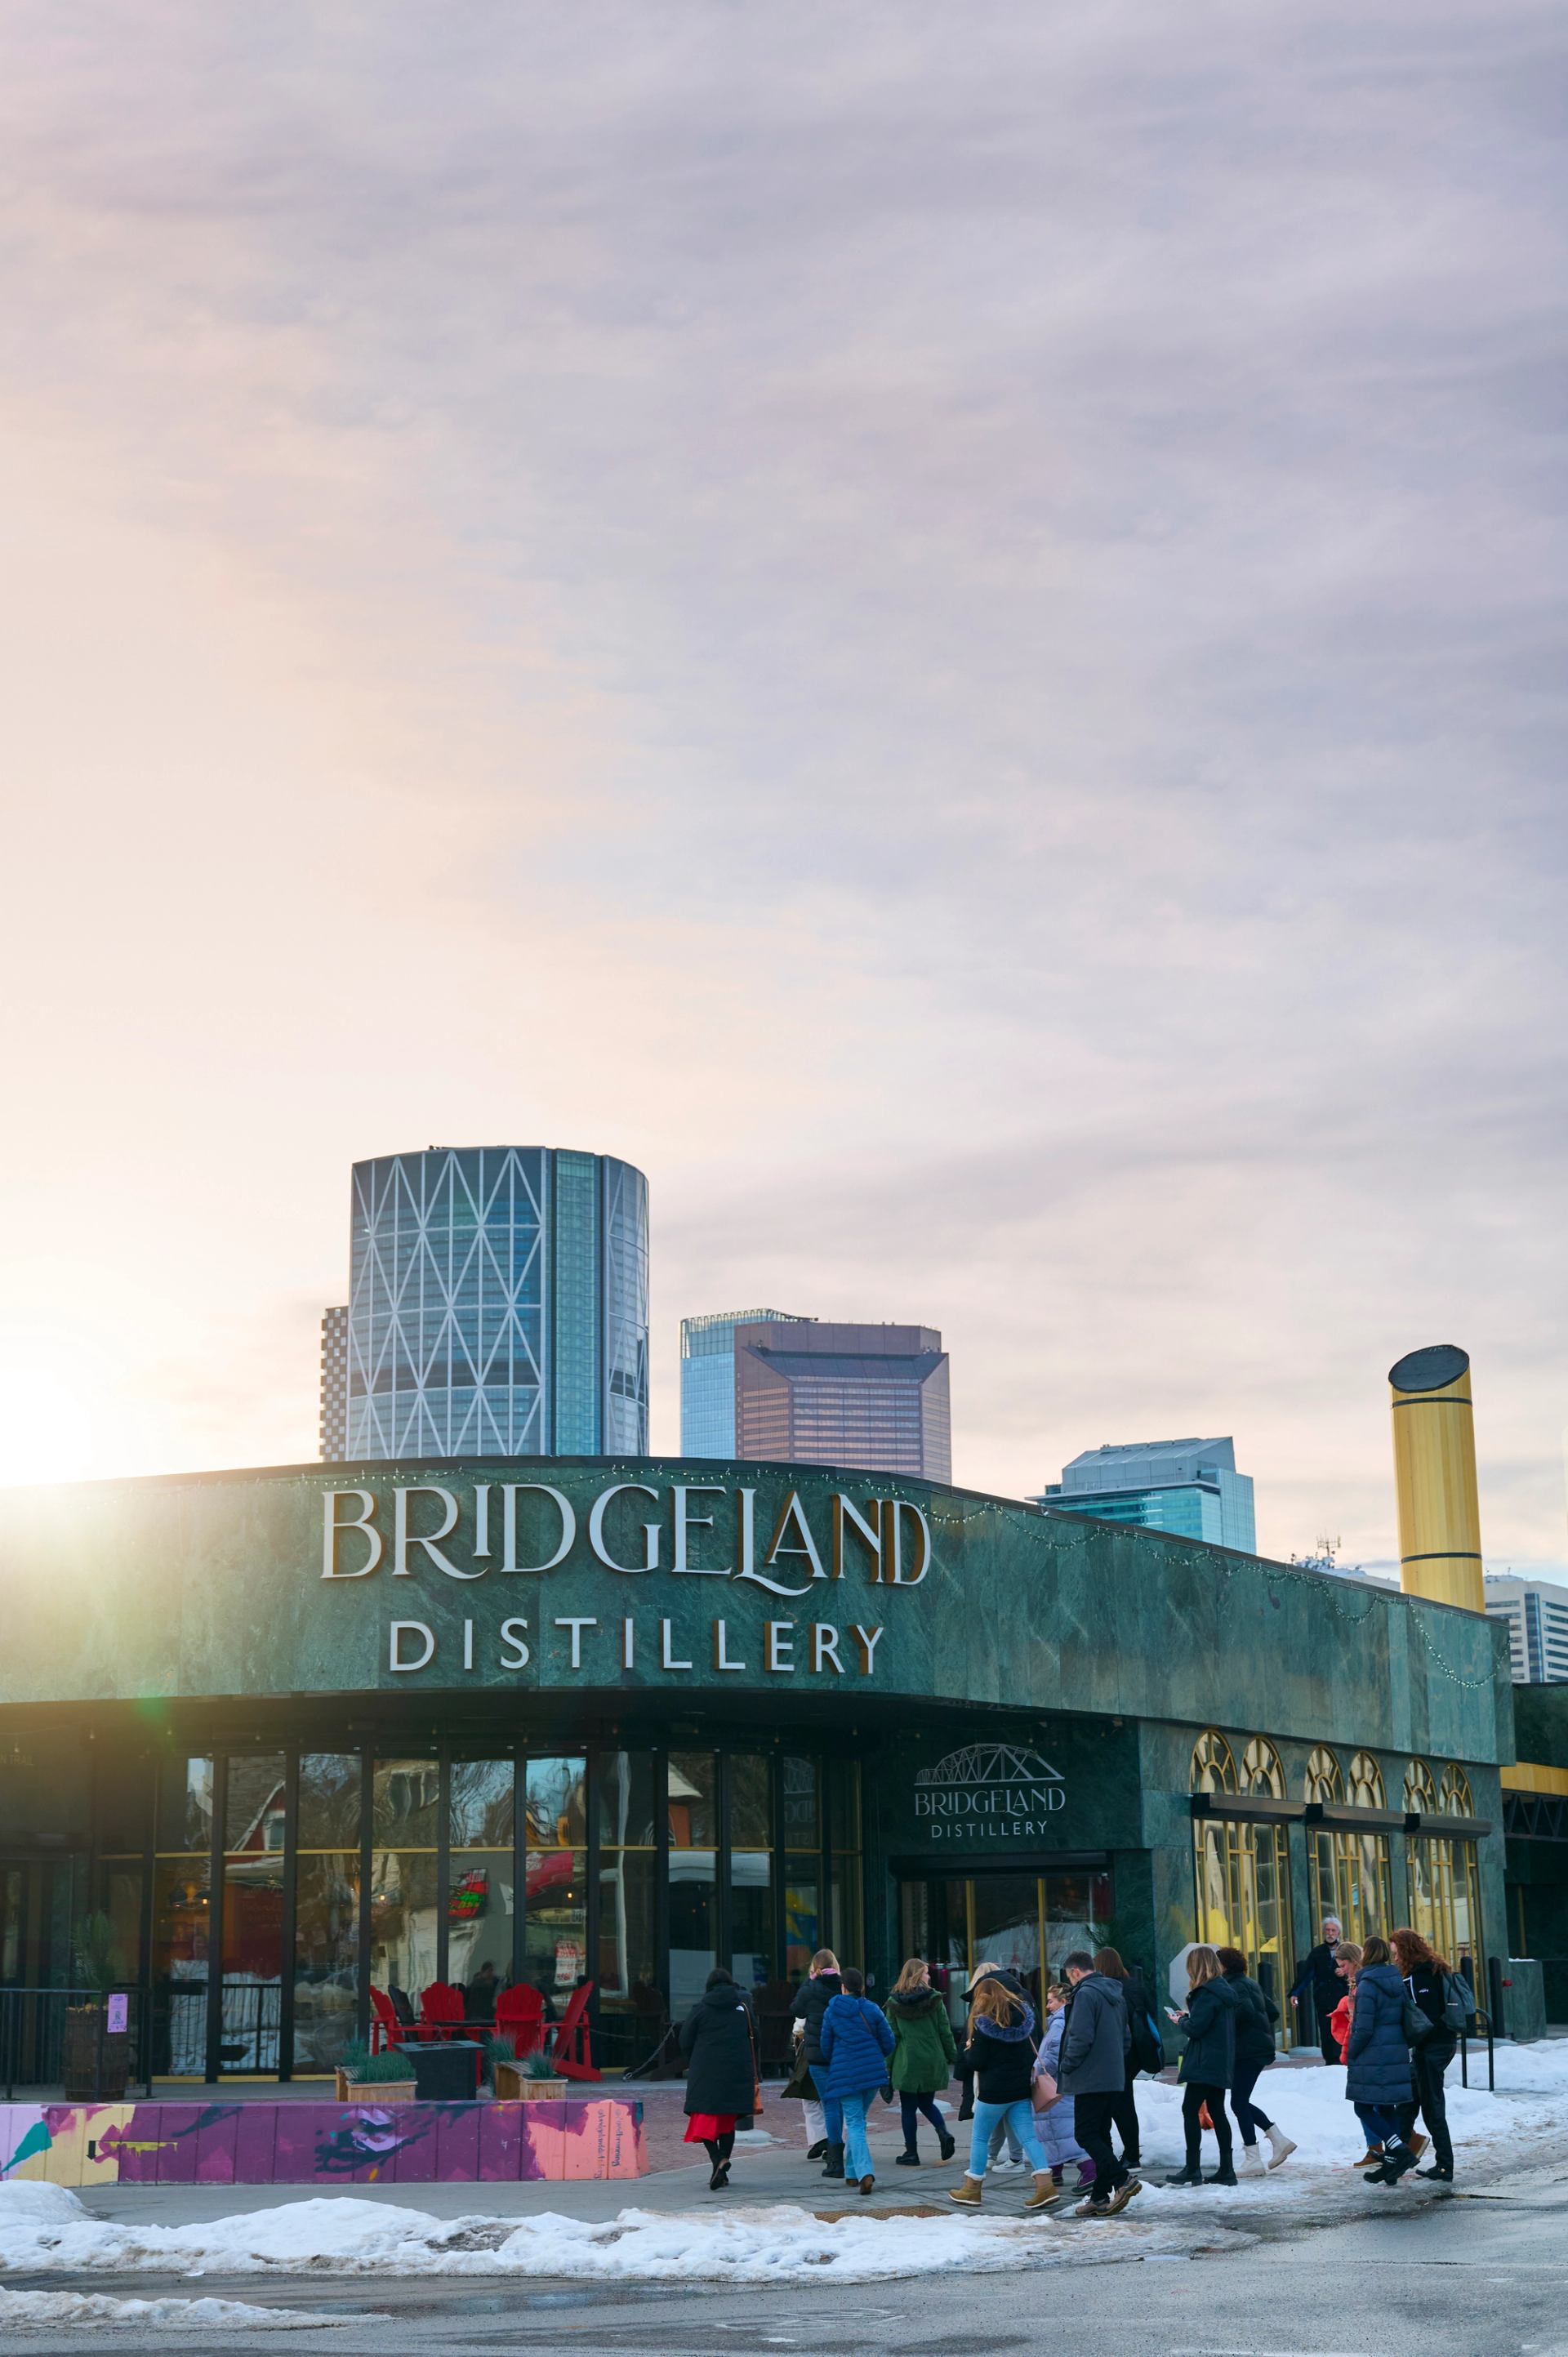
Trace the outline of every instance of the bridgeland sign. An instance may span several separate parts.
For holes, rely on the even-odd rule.
[[[693,1672],[691,1613],[607,1609],[602,1614],[553,1614],[543,1608],[551,1577],[569,1568],[624,1582],[723,1581],[740,1598],[756,1590],[818,1611],[751,1622],[746,1637],[728,1613],[714,1613],[705,1636],[713,1674],[874,1677],[883,1626],[853,1599],[855,1589],[917,1589],[932,1565],[930,1525],[922,1508],[904,1499],[831,1491],[806,1498],[792,1486],[767,1516],[757,1514],[757,1487],[740,1483],[619,1480],[604,1483],[587,1500],[545,1480],[428,1480],[326,1489],[321,1494],[321,1581],[411,1581],[397,1601],[410,1601],[425,1584],[451,1598],[444,1582],[541,1582],[539,1610],[462,1616],[455,1647],[446,1643],[435,1620],[409,1611],[387,1621],[385,1667],[393,1675],[481,1667],[480,1650],[494,1648],[493,1667],[505,1674],[526,1668],[542,1639],[564,1646],[572,1672]]]

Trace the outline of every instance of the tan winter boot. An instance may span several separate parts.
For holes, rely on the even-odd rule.
[[[966,2171],[958,2187],[949,2190],[949,2198],[956,2203],[964,2206],[981,2207],[983,2200],[983,2180],[973,2177]]]
[[[1033,2190],[1026,2199],[1023,2206],[1026,2210],[1037,2210],[1047,2206],[1058,2199],[1060,2190],[1054,2181],[1048,2168],[1046,2171],[1035,2171]]]

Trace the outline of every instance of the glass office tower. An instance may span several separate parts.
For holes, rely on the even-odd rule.
[[[1256,1553],[1252,1480],[1236,1470],[1233,1439],[1228,1437],[1191,1438],[1144,1444],[1108,1445],[1081,1453],[1064,1468],[1061,1482],[1048,1485],[1036,1502],[1052,1512],[1079,1513],[1200,1540],[1249,1554]]]
[[[681,1368],[682,1456],[732,1460],[736,1455],[735,1332],[739,1324],[807,1322],[789,1314],[764,1308],[735,1313],[716,1313],[682,1319],[681,1329]]]
[[[642,1172],[614,1157],[542,1147],[496,1146],[387,1156],[353,1166],[345,1458],[377,1459],[449,1455],[556,1456],[646,1452],[648,1445],[648,1186]]]

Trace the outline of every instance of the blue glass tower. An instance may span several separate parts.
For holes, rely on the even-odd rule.
[[[738,1325],[764,1322],[809,1323],[789,1314],[766,1308],[730,1313],[717,1313],[682,1319],[681,1329],[681,1367],[682,1455],[688,1458],[734,1458],[736,1448],[735,1331]]]
[[[559,1149],[499,1146],[385,1156],[353,1166],[345,1452],[348,1461],[469,1454],[515,1457],[646,1453],[648,1446],[648,1189],[643,1173],[617,1158]]]
[[[1253,1486],[1251,1478],[1237,1472],[1231,1437],[1105,1446],[1083,1452],[1064,1468],[1061,1483],[1048,1485],[1036,1502],[1051,1512],[1079,1513],[1200,1540],[1249,1554],[1255,1553]]]

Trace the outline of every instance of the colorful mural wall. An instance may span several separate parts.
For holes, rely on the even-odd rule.
[[[18,2178],[75,2187],[102,2184],[309,2184],[320,2189],[366,2183],[500,2182],[635,2178],[647,2169],[640,2102],[618,2098],[555,2102],[416,2103],[383,2106],[298,2101],[232,2104],[0,2104],[0,2180]]]

